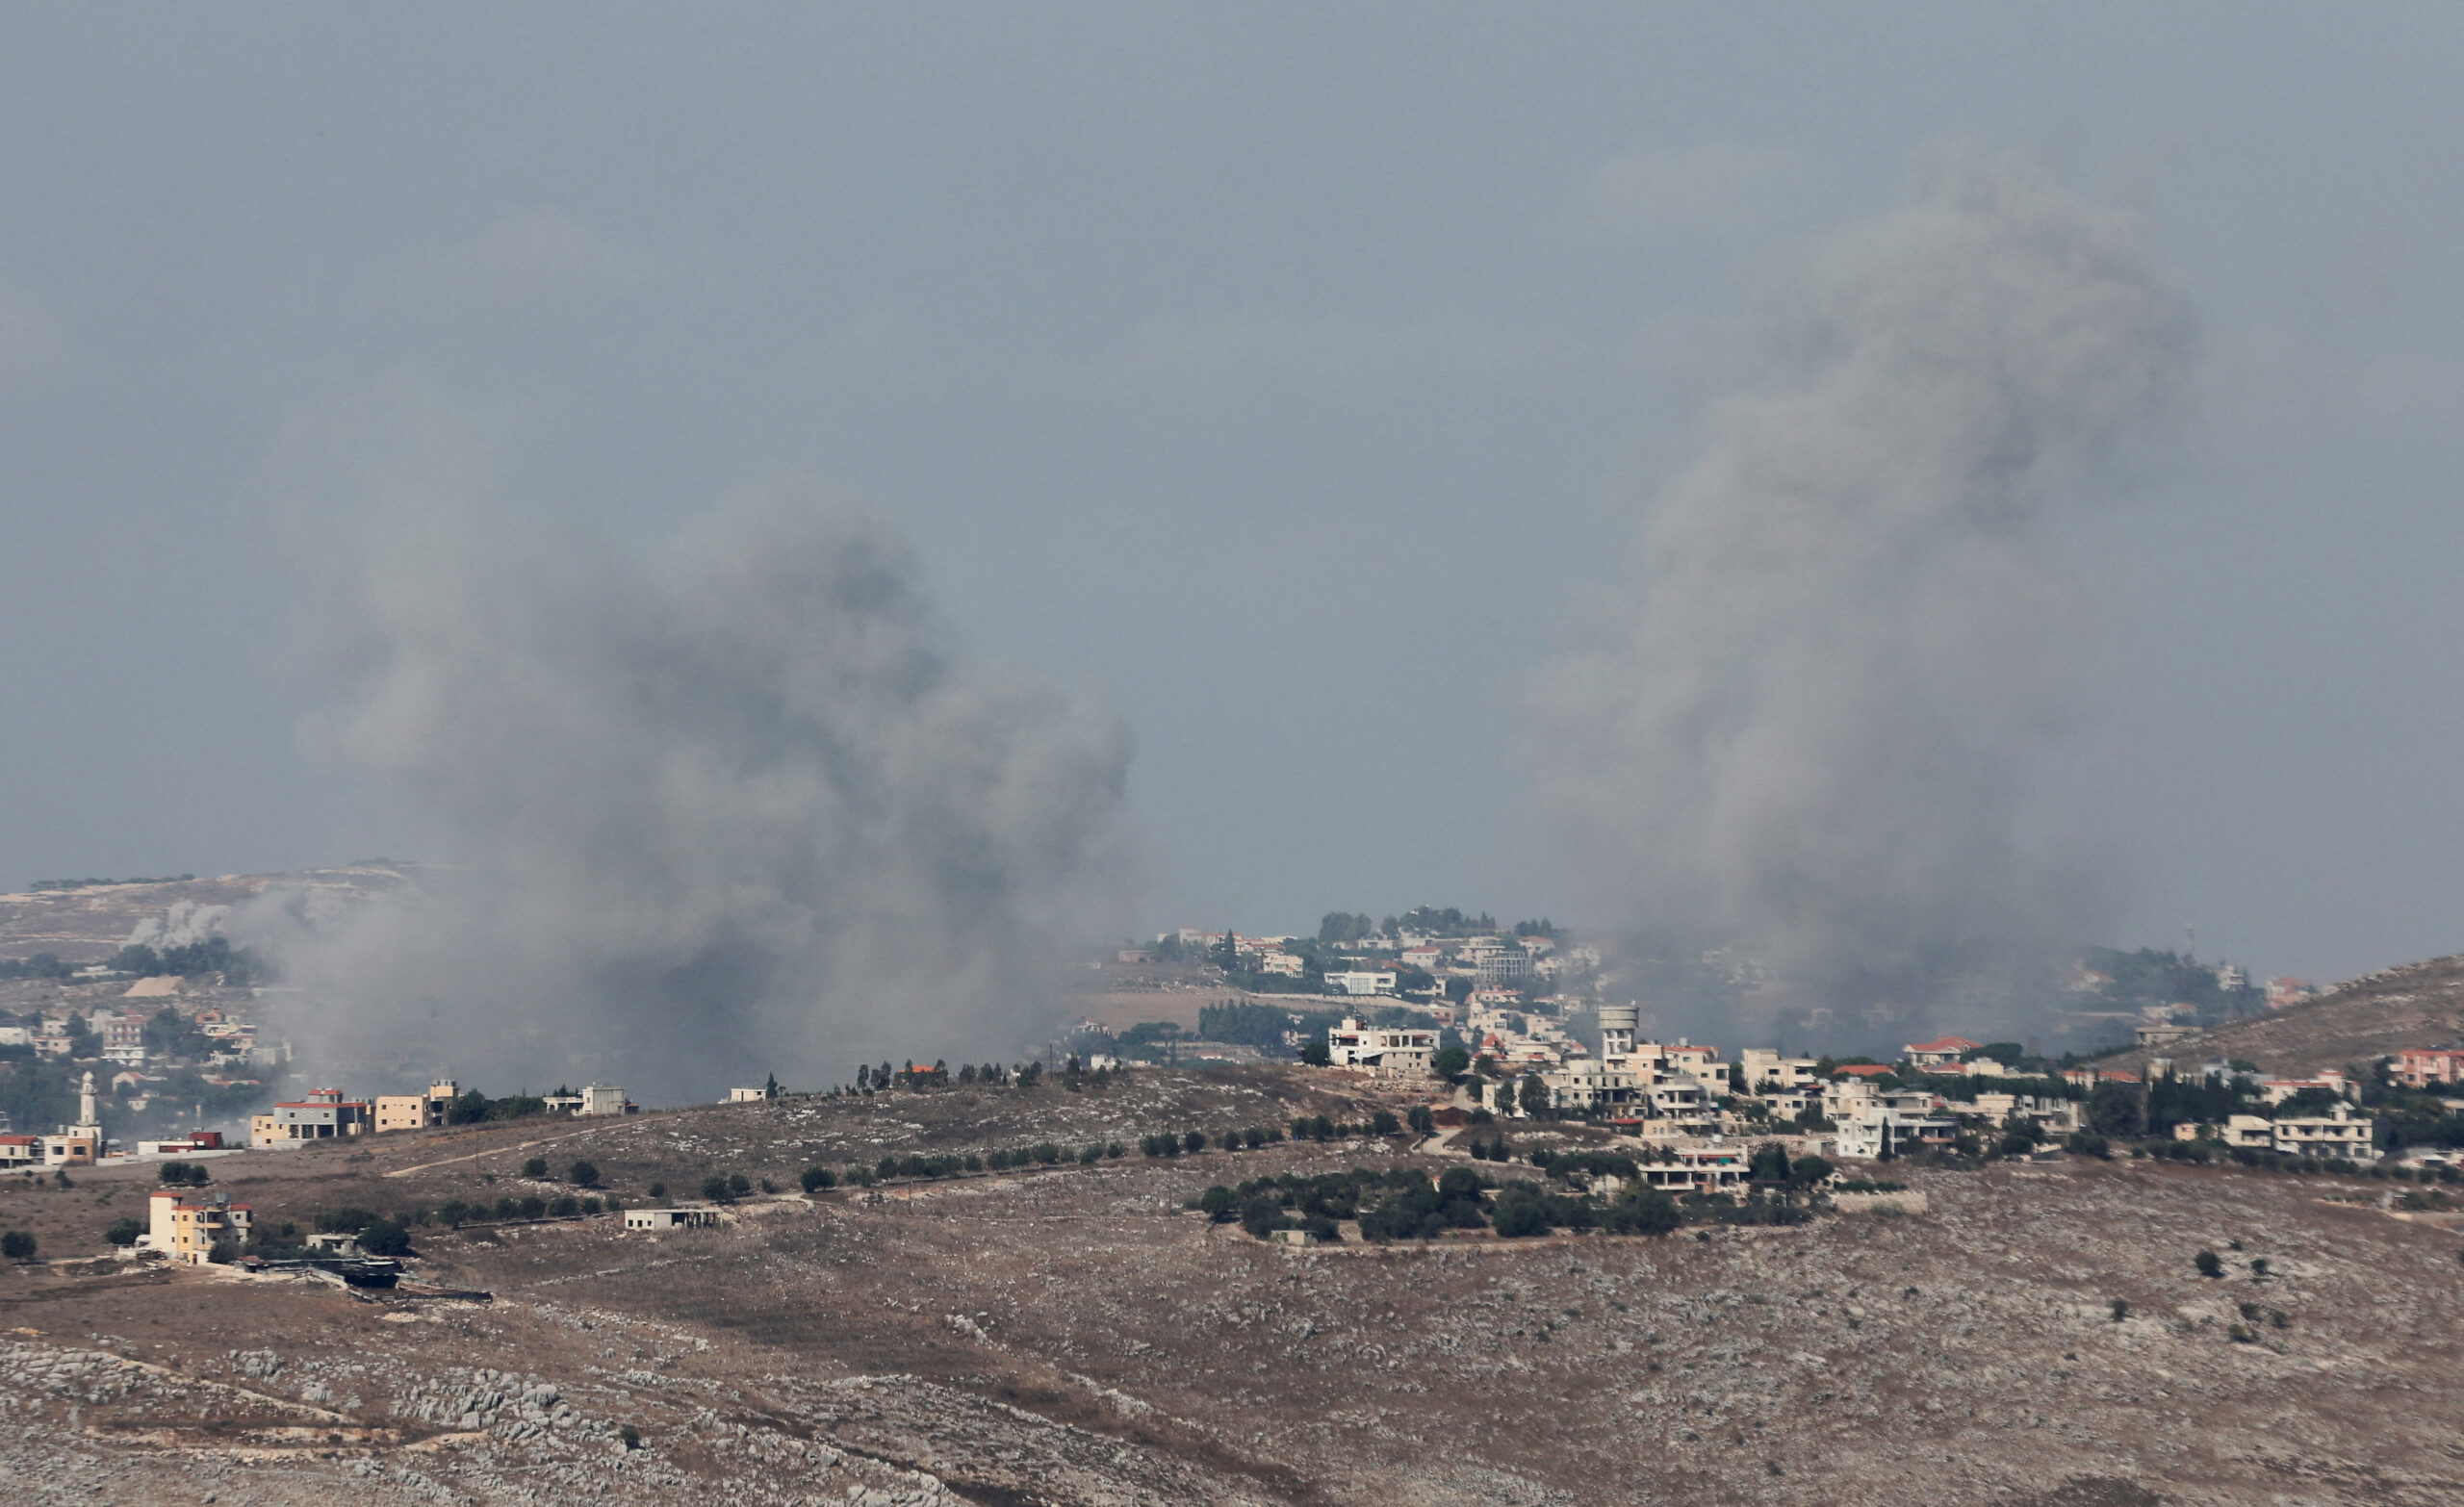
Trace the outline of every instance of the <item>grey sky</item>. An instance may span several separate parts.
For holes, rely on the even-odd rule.
[[[0,878],[289,866],[400,850],[416,830],[370,788],[300,753],[300,576],[265,503],[285,433],[337,396],[409,387],[485,419],[496,497],[625,541],[654,538],[744,484],[797,471],[828,477],[907,530],[937,608],[970,649],[1105,695],[1137,735],[1131,809],[1146,848],[1147,922],[1304,927],[1323,908],[1441,904],[1580,917],[1586,904],[1536,826],[1515,754],[1527,677],[1566,641],[1574,594],[1610,577],[1652,485],[1689,454],[1691,414],[1724,389],[1726,336],[1773,261],[1810,235],[1895,201],[1913,155],[1947,138],[2040,155],[2079,193],[2134,207],[2205,328],[2193,427],[2140,500],[2070,526],[2098,610],[2089,723],[2038,769],[2025,828],[2049,842],[2106,851],[2131,882],[2119,942],[2199,940],[2265,969],[2334,976],[2464,945],[2463,705],[2464,303],[2455,7],[2281,8],[2111,7],[777,9],[13,8],[0,27]]]

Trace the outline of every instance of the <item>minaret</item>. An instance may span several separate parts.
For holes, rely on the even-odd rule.
[[[83,1076],[80,1099],[79,1128],[90,1128],[98,1127],[94,1076],[90,1068]]]

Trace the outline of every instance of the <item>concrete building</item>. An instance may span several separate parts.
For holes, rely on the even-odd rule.
[[[634,1108],[619,1086],[603,1083],[595,1083],[584,1087],[581,1092],[581,1105],[577,1112],[586,1116],[619,1115],[633,1111]]]
[[[710,1209],[669,1208],[665,1209],[628,1209],[625,1213],[625,1227],[629,1232],[639,1231],[654,1232],[715,1226],[721,1222],[718,1213]]]
[[[141,1244],[184,1264],[200,1264],[207,1263],[216,1244],[225,1240],[244,1245],[250,1232],[252,1213],[249,1206],[231,1203],[225,1196],[190,1190],[161,1189],[149,1197],[149,1223]]]
[[[315,1140],[350,1137],[370,1133],[374,1125],[372,1108],[367,1102],[346,1100],[342,1089],[328,1087],[312,1090],[304,1101],[275,1104],[270,1112],[254,1115],[250,1124],[252,1148],[291,1148]]]
[[[373,1102],[373,1128],[377,1133],[432,1128],[445,1124],[450,1103],[459,1093],[457,1083],[448,1081],[432,1084],[422,1094],[379,1095]]]
[[[1959,1062],[1968,1055],[1980,1049],[1983,1044],[1953,1035],[1927,1042],[1910,1044],[1905,1049],[1905,1057],[1912,1066],[1924,1070],[1943,1068]]]
[[[2081,1130],[2080,1102],[2065,1098],[2054,1098],[1997,1092],[1978,1093],[1974,1102],[1975,1112],[1996,1125],[2007,1127],[2015,1119],[2026,1119],[2050,1134],[2068,1135]]]
[[[2419,1090],[2464,1086],[2464,1049],[2404,1049],[2398,1056],[2394,1068],[2394,1076],[2407,1086]]]
[[[1865,1160],[1880,1160],[1920,1149],[1948,1146],[1956,1140],[1959,1127],[1949,1117],[1909,1112],[1878,1103],[1861,1106],[1855,1114],[1837,1121],[1837,1147],[1841,1156]]]
[[[1323,975],[1324,990],[1329,995],[1366,996],[1388,995],[1395,993],[1398,975],[1392,971],[1355,970],[1328,972]]]
[[[1426,1076],[1436,1052],[1439,1034],[1433,1030],[1410,1027],[1383,1028],[1365,1026],[1355,1018],[1346,1017],[1339,1025],[1328,1028],[1327,1040],[1332,1065],[1373,1068],[1382,1076]]]
[[[1803,1088],[1817,1086],[1816,1059],[1784,1057],[1775,1049],[1747,1048],[1740,1053],[1740,1062],[1747,1090],[1758,1094],[1765,1091],[1765,1086],[1774,1086],[1783,1090]]]

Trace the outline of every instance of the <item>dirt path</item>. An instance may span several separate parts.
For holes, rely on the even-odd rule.
[[[596,1126],[560,1135],[522,1141],[511,1146],[498,1146],[482,1151],[390,1170],[381,1175],[387,1178],[396,1178],[447,1165],[470,1162],[506,1153],[525,1150],[591,1134],[600,1127]]]

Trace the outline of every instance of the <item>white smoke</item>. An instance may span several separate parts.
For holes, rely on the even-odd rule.
[[[967,666],[954,657],[893,532],[798,484],[737,498],[639,559],[504,538],[450,494],[422,498],[415,475],[379,486],[374,525],[328,535],[338,699],[316,740],[389,781],[429,821],[417,884],[398,895],[271,937],[311,1015],[291,1026],[327,1057],[384,1077],[445,1069],[500,1093],[554,1078],[616,1077],[640,1096],[706,1098],[737,1078],[816,1086],[871,1060],[1014,1053],[1049,1024],[1039,1009],[1056,950],[1113,926],[1128,738],[1116,718],[1026,676]],[[428,472],[449,493],[457,467]]]
[[[1710,407],[1700,454],[1647,507],[1630,584],[1599,613],[1583,650],[1553,667],[1538,703],[1542,795],[1577,836],[1603,904],[1664,949],[1738,945],[1769,961],[1810,1003],[1922,1005],[1945,979],[2078,933],[2095,893],[2023,852],[2015,837],[2026,758],[2068,719],[2079,602],[2045,519],[2115,489],[2116,465],[2166,422],[2193,339],[2186,304],[2151,265],[2130,217],[2079,200],[2035,166],[1961,159],[1942,166],[1907,204],[1815,244],[1769,294],[1755,322],[1759,380]]]

